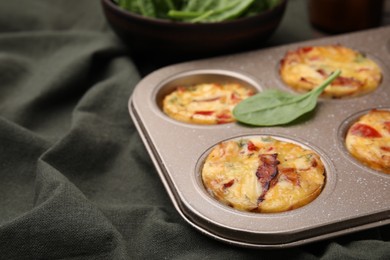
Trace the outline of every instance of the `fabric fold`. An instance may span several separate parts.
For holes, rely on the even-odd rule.
[[[277,259],[281,258],[298,259],[350,259],[354,258],[387,259],[390,255],[388,226],[376,228],[342,237],[295,248],[282,250],[258,250],[237,247],[216,240],[198,231],[185,221],[176,210],[167,193],[134,125],[129,116],[128,101],[135,87],[141,78],[136,66],[153,62],[147,59],[138,64],[129,55],[126,47],[114,34],[106,22],[99,1],[91,0],[17,0],[13,1],[0,1],[0,259],[207,259]]]

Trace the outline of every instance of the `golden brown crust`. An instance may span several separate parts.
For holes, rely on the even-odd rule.
[[[253,94],[254,91],[241,85],[234,83],[219,84],[215,83],[205,83],[186,87],[177,87],[177,89],[165,97],[163,101],[163,111],[172,118],[184,122],[198,124],[220,124],[234,122],[235,120],[232,114],[232,110],[237,103]]]
[[[280,63],[280,68],[279,72],[282,79],[288,86],[297,91],[302,92],[307,92],[318,86],[322,82],[334,71],[341,69],[341,75],[328,86],[323,92],[322,97],[335,98],[340,98],[352,96],[359,96],[370,92],[376,89],[380,83],[382,78],[382,73],[378,65],[372,60],[366,57],[361,53],[341,45],[330,45],[328,46],[308,46],[299,48],[296,50],[287,52]]]
[[[207,157],[202,170],[202,180],[208,191],[218,200],[223,203],[239,210],[255,212],[281,212],[301,207],[309,203],[319,195],[324,185],[325,179],[325,168],[319,156],[314,152],[292,143],[282,141],[269,137],[252,137],[254,138],[227,141],[217,145]]]
[[[381,171],[390,175],[390,111],[384,110],[372,110],[359,118],[349,129],[346,136],[346,140],[345,140],[347,149],[355,158],[364,164],[373,169]]]

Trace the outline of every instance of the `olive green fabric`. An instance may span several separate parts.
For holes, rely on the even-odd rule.
[[[128,113],[127,102],[141,75],[135,63],[105,21],[99,0],[14,0],[0,2],[0,259],[273,259],[390,259],[389,225],[291,249],[263,250],[241,248],[220,242],[201,234],[183,220],[174,208],[157,174]],[[290,1],[289,9],[295,12],[303,5],[303,0]],[[283,42],[282,29],[273,39],[275,44]],[[289,31],[292,22],[284,20]]]

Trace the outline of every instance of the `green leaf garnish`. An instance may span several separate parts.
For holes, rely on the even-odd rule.
[[[318,97],[331,82],[340,75],[341,71],[337,70],[330,75],[323,83],[309,92],[299,95],[297,95],[275,89],[266,90],[250,97],[240,102],[233,110],[234,117],[240,122],[251,125],[258,126],[268,126],[281,125],[289,123],[306,113],[312,111],[316,106]]]

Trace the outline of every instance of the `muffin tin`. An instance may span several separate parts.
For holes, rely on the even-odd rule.
[[[363,165],[348,154],[344,144],[345,133],[350,125],[362,114],[374,108],[390,109],[390,55],[389,44],[390,26],[375,29],[253,51],[171,65],[158,70],[145,77],[136,87],[128,103],[130,115],[134,122],[163,183],[177,211],[192,226],[203,233],[221,241],[240,246],[256,248],[273,248],[292,247],[390,223],[390,175],[373,170]],[[364,53],[379,64],[383,73],[383,79],[378,89],[364,96],[342,99],[320,99],[316,109],[298,122],[284,126],[266,127],[252,127],[238,123],[232,123],[217,125],[199,125],[183,123],[170,118],[162,112],[161,105],[163,97],[179,84],[192,84],[207,81],[236,81],[258,91],[270,88],[277,88],[287,91],[292,91],[284,85],[278,74],[279,63],[286,51],[309,45],[327,45],[330,44],[341,44]],[[256,213],[239,211],[218,202],[205,189],[200,176],[203,163],[210,150],[221,141],[250,136],[268,136],[300,144],[317,152],[324,163],[326,170],[326,183],[322,193],[313,201],[304,207],[281,213]]]

